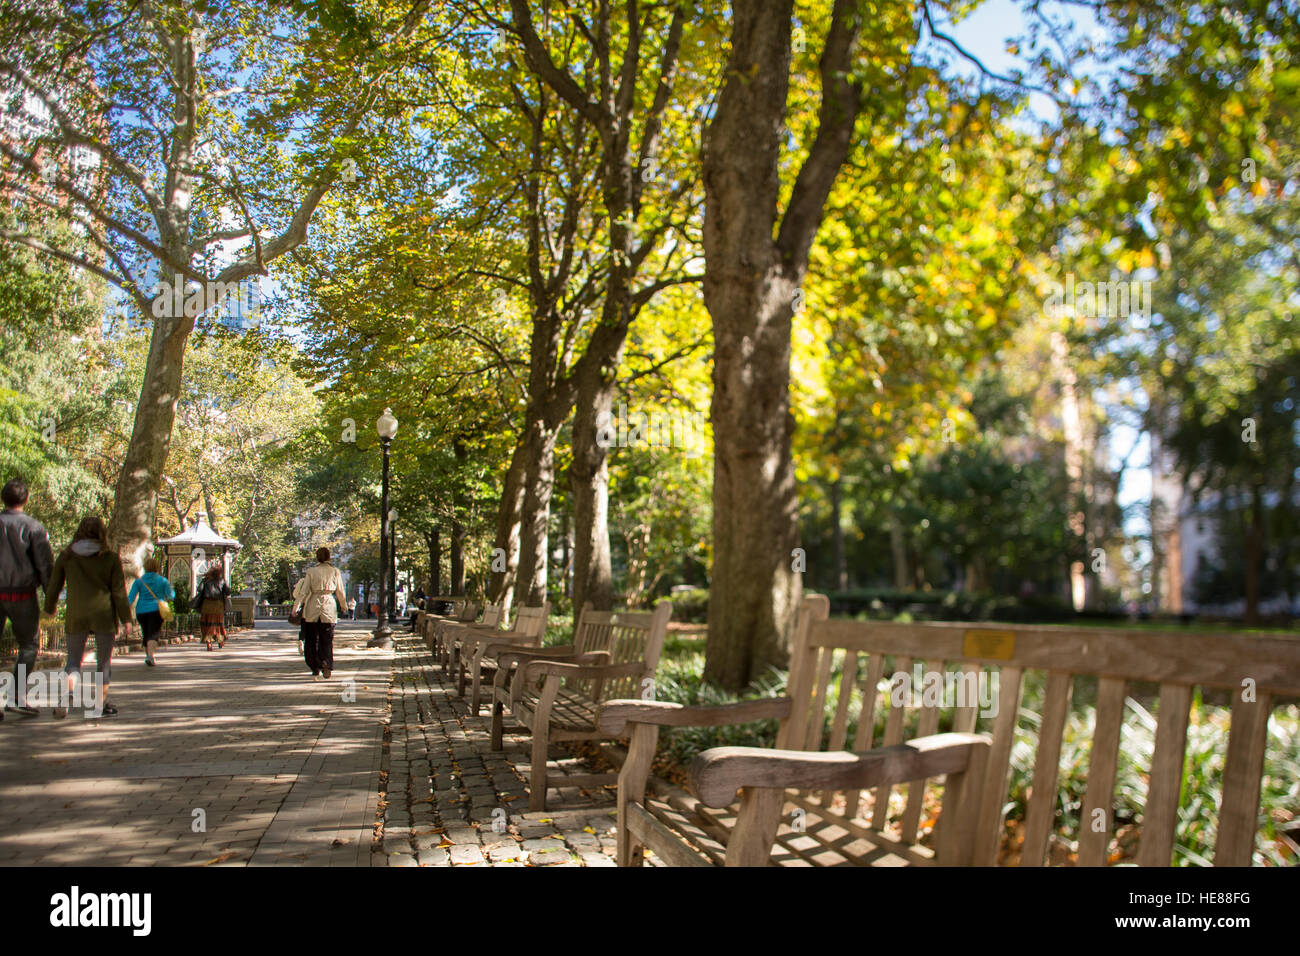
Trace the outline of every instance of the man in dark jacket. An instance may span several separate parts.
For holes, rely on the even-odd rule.
[[[11,622],[18,644],[18,654],[14,672],[17,701],[9,702],[5,709],[36,717],[36,709],[26,706],[26,678],[36,664],[40,614],[37,588],[47,589],[51,575],[53,556],[47,532],[40,522],[23,512],[29,494],[26,484],[20,479],[11,479],[0,492],[5,508],[0,513],[0,628],[6,618]]]

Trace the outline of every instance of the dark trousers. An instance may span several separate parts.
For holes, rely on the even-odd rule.
[[[162,627],[162,618],[160,612],[155,610],[151,612],[137,612],[137,618],[142,634],[142,639],[145,643],[157,640]]]
[[[21,667],[24,675],[29,675],[33,672],[37,658],[40,612],[38,599],[34,596],[17,601],[0,601],[0,631],[6,618],[11,622],[18,646],[18,653],[14,670],[16,693],[20,702],[25,699],[25,681],[18,682],[19,671]]]
[[[304,642],[304,655],[307,665],[314,675],[323,670],[334,670],[333,649],[334,623],[322,621],[304,622],[305,633]]]

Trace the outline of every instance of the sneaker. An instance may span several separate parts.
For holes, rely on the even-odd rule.
[[[103,708],[102,715],[106,717],[116,716],[118,713],[118,709],[110,703],[106,703]]]
[[[151,667],[156,666],[155,660],[151,657],[146,658],[146,665]]]
[[[52,709],[52,714],[54,718],[59,719],[66,718],[67,714],[67,707],[56,707]]]
[[[323,676],[326,680],[330,679],[333,671],[329,668],[323,668],[322,670]]]

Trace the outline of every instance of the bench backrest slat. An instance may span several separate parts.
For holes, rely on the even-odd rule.
[[[515,621],[511,630],[520,635],[539,638],[538,644],[544,635],[549,615],[549,602],[545,602],[541,607],[522,607],[517,609]]]
[[[1214,863],[1223,866],[1250,866],[1258,824],[1260,791],[1267,742],[1268,718],[1273,706],[1273,696],[1264,691],[1251,700],[1244,700],[1240,694],[1233,701],[1222,789],[1223,795]]]
[[[485,627],[489,627],[494,628],[498,627],[501,621],[503,610],[503,604],[488,604],[483,609],[480,624]]]
[[[1020,862],[1022,866],[1040,866],[1044,864],[1054,821],[1058,792],[1059,767],[1062,739],[1073,693],[1073,678],[1068,672],[1055,670],[1049,672],[1040,725],[1031,786],[1032,790],[1025,818],[1025,835]]]
[[[1188,725],[1193,688],[1188,684],[1166,684],[1160,686],[1154,754],[1152,758],[1138,857],[1139,866],[1170,866],[1178,817],[1177,811],[1182,781]]]
[[[1096,716],[1089,762],[1088,783],[1080,816],[1078,866],[1101,866],[1105,864],[1107,851],[1114,826],[1113,804],[1126,692],[1126,681],[1118,678],[1101,678],[1098,682]]]

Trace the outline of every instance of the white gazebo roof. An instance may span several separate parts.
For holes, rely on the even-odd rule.
[[[163,546],[176,545],[181,545],[193,548],[205,548],[239,550],[243,547],[239,541],[221,537],[208,525],[204,517],[200,516],[191,527],[172,537],[160,539],[158,543]]]

